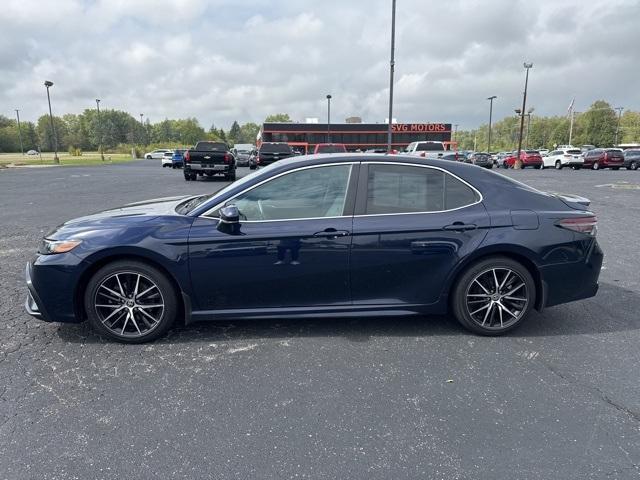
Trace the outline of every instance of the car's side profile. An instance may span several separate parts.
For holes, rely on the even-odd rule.
[[[167,149],[157,149],[150,152],[145,153],[144,157],[147,159],[162,159],[167,152],[171,152],[171,150]]]
[[[595,239],[595,216],[587,210],[585,198],[546,194],[485,169],[463,163],[398,155],[339,154],[296,157],[274,163],[243,178],[213,195],[142,202],[67,222],[46,236],[38,254],[27,266],[27,312],[46,321],[76,322],[88,319],[97,331],[115,340],[134,343],[151,340],[165,333],[180,316],[186,323],[216,319],[432,314],[452,312],[464,327],[483,335],[502,334],[522,323],[532,308],[538,309],[595,295],[603,255]]]

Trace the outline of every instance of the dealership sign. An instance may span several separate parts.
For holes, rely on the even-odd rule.
[[[425,124],[392,124],[392,131],[395,132],[444,132],[448,131],[447,126],[441,123],[429,123]]]

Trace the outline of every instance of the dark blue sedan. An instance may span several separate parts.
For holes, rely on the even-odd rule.
[[[596,240],[596,219],[585,198],[542,192],[483,168],[463,163],[404,156],[338,154],[290,158],[259,170],[212,195],[141,202],[67,222],[44,237],[39,253],[27,266],[27,312],[45,321],[78,322],[88,319],[98,332],[115,340],[133,343],[149,341],[165,333],[181,317],[187,323],[218,319],[392,315],[452,313],[468,330],[485,335],[503,334],[522,323],[530,311],[596,295],[603,254]]]

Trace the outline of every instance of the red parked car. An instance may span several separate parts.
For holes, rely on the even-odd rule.
[[[584,161],[583,168],[590,168],[594,170],[605,168],[610,168],[613,170],[617,170],[624,165],[624,155],[621,150],[609,148],[609,149],[597,148],[584,153]]]
[[[537,168],[542,168],[543,162],[541,154],[536,150],[521,150],[520,155],[520,159],[522,163],[522,168],[530,167]],[[503,165],[507,168],[513,168],[517,157],[517,152],[514,152],[513,154],[505,158]]]
[[[321,143],[316,145],[314,150],[314,154],[325,153],[345,153],[347,152],[346,148],[344,144]]]

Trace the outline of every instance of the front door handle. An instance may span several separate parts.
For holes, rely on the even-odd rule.
[[[333,239],[350,235],[350,232],[345,230],[338,230],[334,228],[328,228],[322,231],[314,233],[313,236],[319,238],[326,238]]]
[[[473,224],[466,224],[462,222],[454,222],[453,224],[447,225],[443,227],[443,230],[450,231],[462,231],[473,230],[477,229],[477,225]]]

